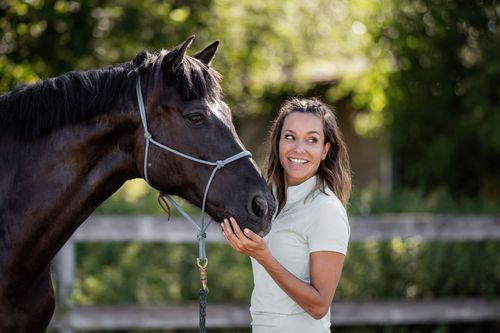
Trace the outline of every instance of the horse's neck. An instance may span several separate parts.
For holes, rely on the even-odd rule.
[[[0,162],[0,171],[2,175],[9,173],[12,179],[0,183],[1,190],[9,194],[0,198],[0,254],[0,271],[7,266],[12,270],[43,269],[80,224],[86,219],[95,208],[113,193],[128,179],[138,176],[132,157],[133,145],[133,133],[125,132],[128,126],[116,126],[111,119],[92,124],[79,125],[58,130],[38,141],[30,143],[9,142],[8,149],[7,144],[0,142],[0,154],[7,150],[11,155],[6,162]]]

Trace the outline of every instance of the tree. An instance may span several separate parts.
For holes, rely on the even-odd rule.
[[[472,197],[483,194],[500,200],[500,174],[497,169],[500,164],[500,132],[497,127],[500,122],[500,91],[497,86],[500,75],[500,32],[497,27],[500,13],[498,3],[486,1],[419,1],[397,0],[393,15],[388,17],[378,36],[378,43],[387,44],[396,67],[388,74],[386,117],[386,124],[390,137],[397,180],[401,186],[424,189],[429,192],[442,189],[454,196]]]
[[[299,92],[309,88],[315,80],[332,80],[345,74],[349,69],[360,41],[360,34],[351,31],[351,8],[348,2],[327,0],[272,2],[265,0],[217,1],[189,0],[165,2],[157,0],[133,1],[94,0],[79,2],[66,0],[30,1],[13,0],[0,2],[0,30],[3,36],[0,43],[0,65],[4,74],[0,81],[0,90],[4,91],[21,81],[31,83],[42,77],[59,75],[69,70],[99,67],[128,60],[142,49],[156,50],[173,46],[191,34],[197,35],[194,48],[199,48],[215,39],[222,40],[214,66],[224,75],[223,84],[228,100],[238,106],[242,113],[259,113],[273,112],[273,108],[263,109],[258,99],[266,92],[280,92],[291,86]]]
[[[0,91],[10,90],[16,83],[32,83],[41,78],[59,75],[70,70],[95,68],[129,60],[142,49],[156,50],[173,46],[196,31],[205,29],[206,15],[210,6],[210,1],[195,0],[191,1],[174,1],[167,3],[155,0],[135,1],[88,0],[90,1],[40,0],[23,1],[19,0],[0,1],[0,69],[2,73],[0,80]]]

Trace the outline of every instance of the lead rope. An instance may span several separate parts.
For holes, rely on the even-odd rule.
[[[207,198],[209,189],[216,172],[228,164],[244,157],[252,157],[251,153],[247,151],[243,151],[223,160],[219,160],[214,162],[199,159],[183,153],[162,144],[153,139],[148,127],[141,86],[141,79],[139,74],[136,83],[136,92],[141,120],[144,129],[145,147],[145,153],[143,166],[144,168],[144,178],[150,186],[147,169],[148,164],[149,144],[152,143],[160,148],[182,157],[198,163],[214,166],[213,170],[206,185],[203,197],[201,211],[200,226],[195,222],[184,209],[177,204],[174,199],[167,194],[160,193],[159,197],[160,205],[170,216],[170,210],[161,204],[163,203],[168,207],[167,201],[171,203],[198,231],[197,235],[199,255],[196,261],[198,267],[201,286],[199,293],[199,323],[200,333],[205,333],[206,301],[208,291],[207,280],[207,271],[208,259],[206,255],[206,230],[212,221],[212,219],[205,225],[205,211]]]
[[[168,206],[167,201],[174,205],[179,212],[199,230],[197,237],[198,241],[199,255],[196,261],[198,267],[201,286],[198,293],[199,299],[199,327],[200,333],[206,333],[206,312],[207,296],[209,291],[208,286],[208,276],[207,272],[208,260],[206,256],[205,239],[206,241],[206,229],[213,220],[211,218],[207,225],[203,227],[203,214],[202,217],[202,227],[198,226],[184,210],[169,196],[164,194],[160,194],[159,198],[164,204]],[[161,204],[159,205],[169,213],[165,207]]]

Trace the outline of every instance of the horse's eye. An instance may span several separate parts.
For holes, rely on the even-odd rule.
[[[191,123],[195,125],[200,125],[203,123],[204,119],[202,115],[198,113],[193,113],[195,114],[189,114],[184,117]]]

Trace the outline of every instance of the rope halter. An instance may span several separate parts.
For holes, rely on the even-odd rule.
[[[216,172],[228,164],[243,158],[252,156],[249,151],[242,151],[223,160],[211,161],[203,160],[178,151],[172,148],[157,142],[149,131],[147,121],[141,86],[141,78],[139,74],[136,83],[136,92],[139,110],[144,132],[145,143],[144,168],[144,180],[151,186],[148,176],[148,163],[149,145],[152,144],[162,149],[182,157],[201,164],[209,165],[214,167],[212,172],[205,187],[201,210],[201,222],[199,226],[180,205],[177,204],[173,198],[167,194],[161,194],[162,198],[168,200],[198,231],[197,236],[199,247],[198,265],[206,267],[206,252],[205,248],[206,230],[212,221],[212,219],[205,225],[205,215],[206,203],[209,189]]]

